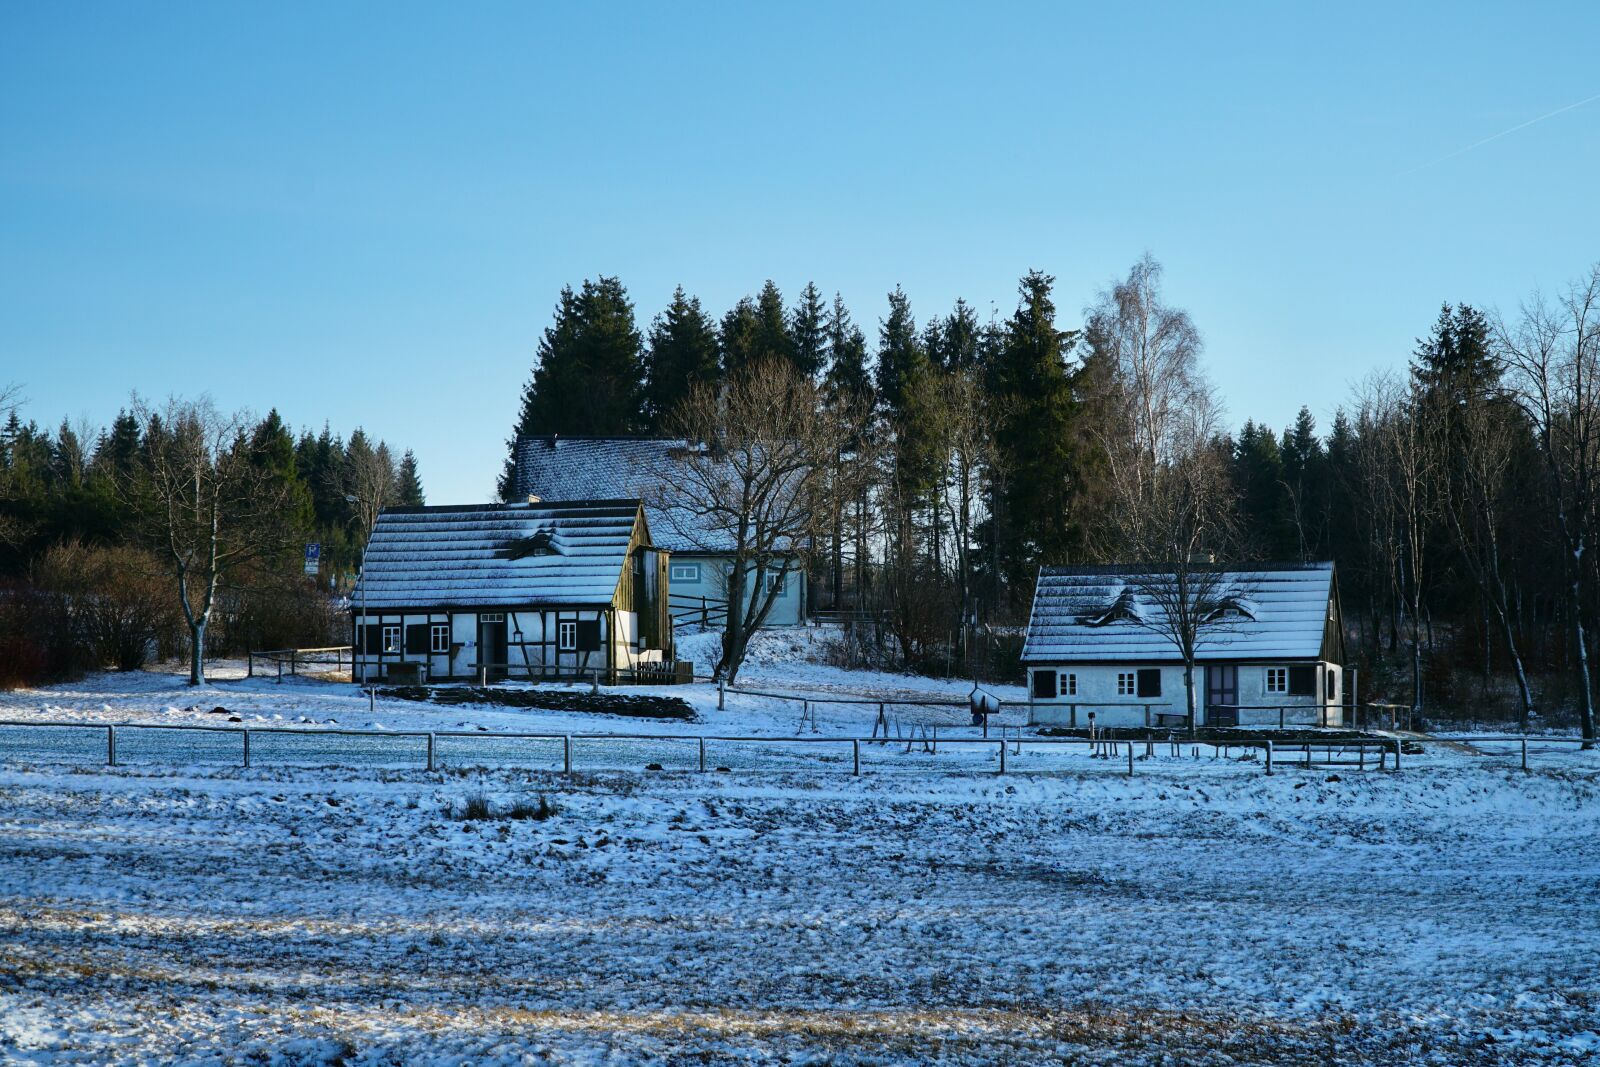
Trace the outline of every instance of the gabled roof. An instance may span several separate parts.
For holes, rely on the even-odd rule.
[[[515,455],[515,491],[520,500],[534,494],[544,500],[625,497],[644,499],[649,525],[658,547],[674,552],[733,551],[733,540],[726,532],[707,528],[703,519],[680,509],[662,509],[651,502],[657,495],[662,472],[670,471],[678,455],[691,446],[683,439],[615,437],[572,437],[552,435],[518,438]]]
[[[514,504],[389,508],[382,511],[374,527],[362,575],[351,598],[352,607],[388,608],[492,607],[610,604],[618,587],[641,506],[636,498]]]
[[[1022,660],[1026,663],[1099,662],[1175,662],[1182,659],[1175,645],[1161,630],[1162,609],[1139,589],[1160,572],[1125,565],[1121,566],[1043,568],[1039,575]],[[1246,659],[1314,660],[1320,658],[1335,594],[1332,562],[1295,564],[1260,564],[1213,568],[1225,580],[1213,593],[1228,616],[1226,622],[1202,628],[1196,656],[1200,661]]]

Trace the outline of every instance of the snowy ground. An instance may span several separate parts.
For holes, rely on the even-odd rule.
[[[1477,744],[1434,747],[1399,773],[1286,766],[1269,779],[1256,759],[1142,757],[1130,779],[1122,763],[1023,751],[999,777],[992,752],[878,750],[865,777],[821,760],[759,774],[445,769],[68,765],[0,752],[0,1063],[634,1064],[638,1063],[1595,1064],[1600,1056],[1600,757],[1571,748],[1539,747],[1526,775],[1510,751]],[[71,687],[0,695],[0,718],[217,721],[204,710],[220,703],[250,721],[378,722],[394,731],[468,720],[495,729],[640,730],[637,719],[381,702],[375,719],[348,685],[224,681],[197,694],[169,675],[101,675]],[[961,686],[786,663],[770,648],[747,684],[872,692],[965,692]],[[647,730],[795,734],[798,708],[754,699],[716,711],[714,690],[694,687],[701,724],[645,723]],[[451,819],[471,794],[486,793],[498,812],[543,795],[556,805],[550,819]],[[830,733],[859,733],[875,710],[837,708],[819,726]]]

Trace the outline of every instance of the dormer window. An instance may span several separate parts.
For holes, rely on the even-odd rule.
[[[1078,618],[1081,625],[1102,626],[1119,621],[1138,621],[1138,614],[1132,589],[1124,588],[1116,598],[1099,613],[1082,615]]]

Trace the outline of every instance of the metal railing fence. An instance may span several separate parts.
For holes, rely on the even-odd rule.
[[[325,655],[332,653],[334,673],[352,673],[354,663],[354,650],[351,645],[314,648],[299,648],[247,651],[247,677],[256,677],[256,661],[260,659],[270,664],[276,664],[277,678],[281,682],[284,672],[284,664],[288,664],[290,676],[298,675],[302,668],[315,666],[326,667],[330,665]],[[347,658],[350,665],[346,667]]]

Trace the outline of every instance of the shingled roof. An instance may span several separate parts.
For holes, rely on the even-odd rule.
[[[706,528],[703,520],[681,509],[666,510],[654,505],[663,471],[670,471],[676,454],[690,446],[684,439],[609,437],[572,437],[553,435],[518,438],[515,455],[515,490],[521,500],[534,495],[542,499],[643,498],[648,522],[657,546],[676,553],[733,550],[733,539],[724,531]]]
[[[1172,641],[1161,632],[1160,608],[1141,594],[1134,576],[1153,573],[1133,566],[1043,568],[1039,576],[1022,658],[1024,663],[1100,662],[1171,662],[1181,658]],[[1248,659],[1314,660],[1320,658],[1334,594],[1334,567],[1329,561],[1299,564],[1262,564],[1220,569],[1227,580],[1223,599],[1239,612],[1224,626],[1202,628],[1196,656],[1201,661]]]
[[[539,503],[396,508],[382,510],[373,530],[363,573],[351,598],[352,607],[372,609],[610,604],[628,561],[628,549],[641,506],[637,498]]]

